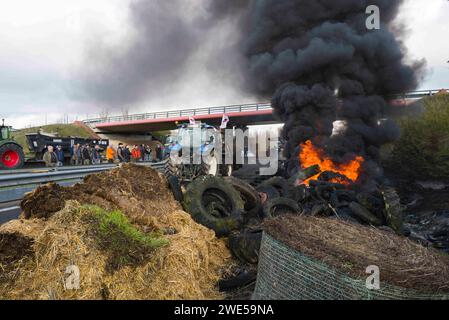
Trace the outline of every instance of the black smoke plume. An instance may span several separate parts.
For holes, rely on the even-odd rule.
[[[272,96],[272,104],[279,118],[285,123],[284,137],[287,141],[286,154],[290,160],[290,170],[297,169],[300,144],[310,139],[325,150],[336,162],[343,162],[355,155],[363,155],[367,160],[365,168],[371,174],[380,174],[380,169],[375,164],[378,160],[380,146],[398,138],[399,130],[393,122],[384,119],[390,107],[386,99],[389,95],[415,89],[418,84],[418,78],[424,62],[417,62],[407,65],[405,61],[405,49],[395,33],[394,22],[402,1],[398,0],[261,0],[251,2],[243,29],[242,49],[248,61],[247,68],[252,91],[264,96]],[[365,12],[368,5],[376,5],[380,8],[381,30],[368,30],[366,23],[368,16]],[[346,129],[338,134],[333,134],[335,120],[344,121]]]
[[[212,69],[217,73],[214,82],[224,81],[219,77],[229,76],[223,70],[236,71],[237,54],[241,56],[237,49],[229,46],[236,44],[240,38],[239,33],[234,33],[229,45],[220,43],[221,39],[215,36],[216,29],[242,20],[237,18],[244,14],[249,0],[134,0],[129,3],[128,11],[129,31],[122,43],[113,45],[104,43],[100,37],[94,37],[87,45],[86,56],[75,81],[80,84],[76,96],[92,100],[108,109],[126,106],[149,100],[153,97],[175,94],[174,90],[182,81],[186,81],[185,76],[192,62],[192,57],[199,52],[208,50],[202,69],[196,70],[195,73],[203,73],[207,69]],[[206,95],[208,88],[203,88]]]

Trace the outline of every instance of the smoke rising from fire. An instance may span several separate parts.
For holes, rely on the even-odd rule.
[[[375,165],[378,159],[380,146],[397,138],[399,131],[394,122],[384,119],[390,107],[384,98],[391,94],[416,89],[423,66],[423,61],[406,64],[406,52],[395,32],[399,29],[393,24],[402,1],[396,0],[261,0],[250,3],[248,24],[244,26],[243,50],[248,60],[248,72],[252,89],[262,95],[273,95],[272,102],[278,116],[285,122],[284,135],[287,141],[287,156],[291,160],[290,169],[296,170],[300,145],[310,139],[337,162],[344,162],[356,155],[366,157],[365,170],[371,175],[380,173],[379,167]],[[376,4],[381,11],[381,30],[368,30],[366,26],[366,6]],[[335,120],[345,121],[346,129],[343,134],[332,135]]]
[[[100,36],[93,37],[87,45],[85,60],[79,71],[76,82],[80,84],[76,95],[92,100],[106,108],[117,109],[144,101],[148,102],[155,98],[165,96],[177,96],[180,90],[193,86],[192,81],[210,77],[209,81],[204,81],[197,86],[202,85],[221,83],[225,84],[238,82],[241,53],[236,47],[238,36],[234,30],[248,0],[199,0],[195,1],[177,0],[158,1],[152,0],[132,0],[128,8],[128,17],[130,28],[122,42],[115,44],[105,43]],[[207,97],[210,88],[193,88],[194,91],[200,92]],[[239,102],[238,93],[242,92],[236,87],[235,103]],[[181,106],[186,102],[181,100],[173,104]]]
[[[93,59],[88,64],[94,67],[85,73],[85,91],[95,99],[111,106],[135,102],[153,95],[173,95],[175,84],[187,80],[181,76],[192,64],[192,57],[203,51],[204,64],[200,67],[215,73],[214,81],[226,83],[262,99],[271,99],[277,115],[285,124],[284,135],[287,141],[286,154],[291,161],[290,170],[297,170],[300,145],[310,139],[336,162],[344,162],[357,156],[365,157],[364,170],[371,176],[381,173],[377,164],[380,146],[397,138],[399,130],[393,122],[385,119],[391,108],[386,100],[387,95],[416,89],[425,64],[421,61],[407,62],[406,51],[399,37],[402,28],[394,22],[403,0],[209,0],[193,1],[175,0],[163,1],[135,0],[130,7],[130,19],[135,31],[133,41],[124,49],[104,48],[99,45],[92,47]],[[371,4],[380,7],[381,30],[367,30],[365,9]],[[233,31],[223,37],[218,36],[218,31],[226,26]],[[333,135],[335,121],[345,125]],[[194,70],[199,73],[205,70]]]

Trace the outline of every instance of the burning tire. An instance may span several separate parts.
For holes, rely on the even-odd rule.
[[[248,183],[240,179],[233,177],[226,177],[225,180],[233,186],[239,193],[245,204],[244,207],[246,213],[244,218],[258,218],[260,212],[262,208],[262,203],[258,191]]]
[[[191,183],[188,187],[184,196],[184,200],[183,204],[186,211],[189,212],[195,221],[215,231],[217,236],[227,236],[231,231],[238,230],[241,226],[242,222],[242,218],[241,214],[244,209],[244,202],[241,198],[239,192],[232,187],[232,185],[227,182],[222,178],[211,176],[202,176]]]
[[[277,198],[267,202],[264,206],[263,210],[264,218],[274,218],[283,215],[292,214],[297,215],[302,213],[302,209],[294,200],[287,198]]]
[[[0,168],[5,170],[12,170],[21,168],[24,164],[25,158],[24,153],[22,148],[16,144],[12,143],[8,143],[0,146]]]

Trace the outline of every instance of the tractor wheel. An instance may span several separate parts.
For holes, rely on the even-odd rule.
[[[25,158],[23,150],[21,147],[13,143],[8,143],[0,146],[0,168],[6,170],[12,170],[22,168],[24,164]]]
[[[244,203],[240,196],[239,192],[233,188],[230,184],[220,177],[214,177],[209,175],[200,177],[190,183],[184,195],[184,200],[183,204],[185,211],[189,212],[195,221],[215,231],[216,235],[220,237],[229,235],[230,231],[238,230],[241,226],[242,222],[242,218],[241,214],[244,209]]]
[[[169,158],[166,163],[164,169],[165,176],[168,178],[169,177],[174,176],[179,177],[179,168],[176,164],[172,159],[173,158]]]

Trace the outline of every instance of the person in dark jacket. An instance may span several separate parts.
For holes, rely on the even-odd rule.
[[[132,153],[131,154],[130,145],[129,147],[128,145],[124,147],[123,152],[124,158],[124,162],[129,163],[131,161],[131,157]]]
[[[162,146],[159,144],[158,143],[156,150],[156,157],[157,159],[155,160],[159,161],[162,161],[163,151]]]
[[[125,161],[124,147],[122,143],[119,143],[117,150],[117,157],[120,163],[126,162]]]
[[[59,144],[56,149],[55,153],[57,157],[57,165],[58,167],[62,167],[64,165],[65,157],[64,151],[63,151],[61,146]]]
[[[141,144],[139,148],[140,150],[140,154],[141,156],[140,161],[145,161],[145,146],[143,143],[142,146]]]
[[[87,144],[83,146],[81,151],[82,161],[83,165],[89,165],[91,164],[91,160],[90,149],[88,145]]]

